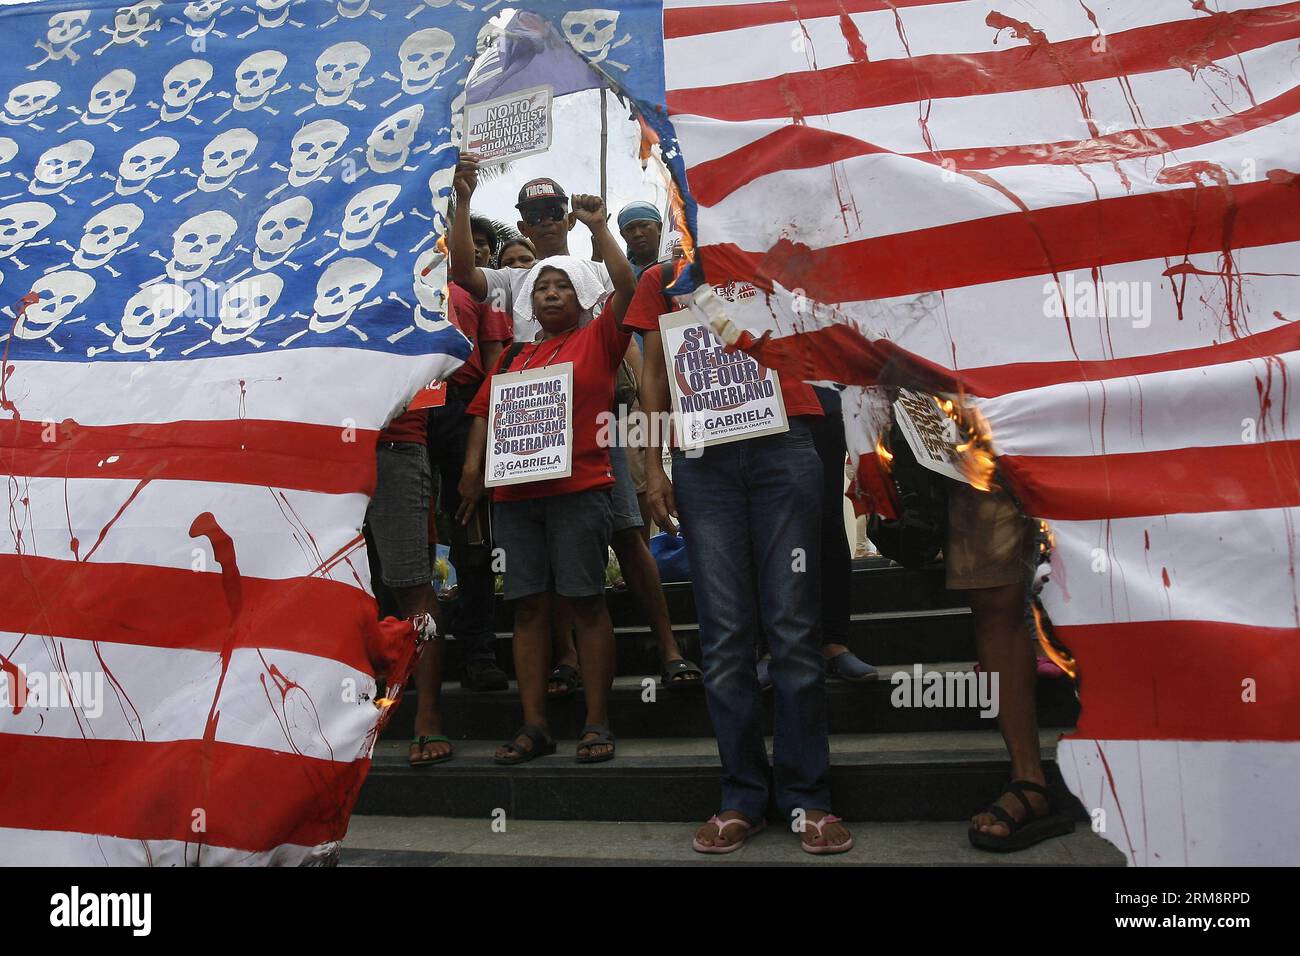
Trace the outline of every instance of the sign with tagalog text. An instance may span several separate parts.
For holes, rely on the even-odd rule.
[[[572,474],[573,410],[573,363],[566,362],[534,369],[496,374],[492,377],[490,390],[485,486],[490,487],[568,477]]]
[[[787,431],[789,427],[778,374],[741,350],[730,350],[708,325],[689,310],[661,316],[660,326],[678,441],[682,449],[693,449]]]

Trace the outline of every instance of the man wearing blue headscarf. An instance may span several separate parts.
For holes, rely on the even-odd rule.
[[[635,201],[623,207],[617,218],[618,229],[626,244],[628,258],[638,279],[645,270],[659,261],[662,235],[662,217],[659,211],[652,203],[645,201]]]

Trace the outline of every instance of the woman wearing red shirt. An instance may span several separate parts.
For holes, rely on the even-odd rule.
[[[579,318],[605,290],[591,273],[591,263],[566,256],[552,256],[535,264],[518,292],[515,309],[533,313],[542,328],[541,339],[501,358],[492,372],[520,371],[573,362],[571,475],[497,487],[494,494],[494,536],[505,557],[504,598],[515,602],[513,652],[525,723],[514,739],[496,750],[496,763],[513,766],[556,751],[547,727],[545,708],[550,657],[552,601],[565,602],[571,611],[583,666],[587,716],[577,753],[578,763],[599,762],[614,757],[614,737],[608,726],[608,697],[614,670],[613,630],[604,601],[604,573],[613,520],[610,490],[614,483],[607,449],[598,442],[598,417],[612,407],[615,376],[631,336],[620,327],[636,287],[633,271],[607,226],[604,202],[597,196],[574,195],[572,203],[575,216],[592,230],[594,247],[601,252],[615,289],[598,318],[580,329]],[[468,522],[484,492],[484,472],[491,379],[486,380],[467,412],[474,417],[460,489],[460,521]]]

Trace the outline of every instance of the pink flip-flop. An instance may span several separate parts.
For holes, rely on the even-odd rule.
[[[757,824],[752,824],[741,818],[722,821],[715,813],[707,822],[716,826],[720,836],[728,826],[735,824],[742,826],[746,832],[744,838],[734,843],[726,845],[706,845],[693,838],[692,847],[696,852],[711,854],[724,854],[733,852],[743,847],[748,840],[764,830],[767,824],[765,819],[760,820]]]
[[[803,840],[801,835],[800,844],[805,852],[817,855],[834,854],[847,852],[853,848],[854,842],[851,836],[845,843],[836,845],[811,845]],[[817,830],[818,836],[824,838],[823,829],[825,825],[835,823],[842,822],[841,818],[829,813],[819,821],[805,820],[805,826],[812,826]]]

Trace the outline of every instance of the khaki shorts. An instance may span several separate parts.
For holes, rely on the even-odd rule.
[[[948,536],[944,552],[947,588],[955,590],[991,588],[1027,582],[1034,566],[1036,538],[1034,521],[1021,515],[1012,499],[1003,492],[979,492],[963,482],[949,484],[948,513]]]

